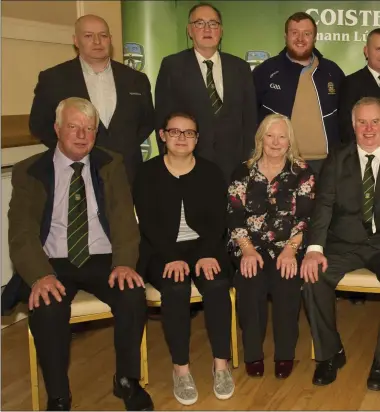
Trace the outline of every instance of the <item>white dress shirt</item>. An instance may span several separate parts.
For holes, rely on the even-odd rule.
[[[62,153],[57,146],[53,159],[55,174],[55,183],[54,200],[52,218],[49,234],[43,248],[49,258],[68,258],[67,237],[67,232],[69,196],[70,183],[74,170],[70,165],[74,162]],[[82,171],[82,176],[85,182],[89,231],[88,235],[89,239],[89,249],[90,255],[99,254],[108,254],[112,253],[112,246],[101,225],[98,216],[98,209],[91,177],[89,154],[80,161],[84,164]]]
[[[110,122],[116,107],[117,98],[114,78],[110,61],[102,72],[95,73],[91,66],[80,57],[80,60],[85,81],[89,95],[91,101],[98,111],[101,120],[105,127],[108,128]]]
[[[206,86],[207,88],[207,82],[206,78],[207,74],[207,68],[206,63],[203,62],[206,60],[210,60],[214,63],[212,71],[213,73],[213,77],[216,89],[219,96],[223,102],[223,84],[222,65],[220,56],[217,50],[211,58],[207,59],[201,55],[198,51],[194,49],[196,57],[198,61],[201,71]]]
[[[365,169],[368,159],[365,155],[371,154],[375,156],[371,164],[373,174],[375,181],[375,188],[376,186],[376,182],[379,170],[380,160],[380,147],[375,150],[374,152],[370,153],[365,152],[363,149],[357,146],[361,170],[362,180],[364,175]],[[307,248],[307,252],[315,251],[318,252],[323,253],[323,247],[319,245],[311,245]],[[373,233],[376,233],[376,228],[374,216],[372,218],[372,229]]]
[[[369,71],[370,71],[374,78],[378,86],[380,87],[380,73],[376,71],[367,65]]]

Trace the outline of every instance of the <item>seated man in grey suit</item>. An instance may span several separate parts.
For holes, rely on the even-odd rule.
[[[380,99],[372,97],[364,97],[355,104],[352,111],[352,119],[356,137],[356,141],[330,153],[323,167],[317,190],[316,202],[309,234],[309,246],[301,267],[301,277],[305,278],[304,296],[315,347],[315,357],[318,362],[313,379],[314,385],[327,385],[335,381],[338,369],[345,365],[346,357],[336,325],[335,300],[335,288],[346,272],[365,267],[373,270],[380,256],[380,185],[378,176],[380,160]],[[372,390],[380,390],[380,332],[374,358],[367,383],[368,388]],[[375,270],[379,279],[379,271]]]
[[[69,322],[72,301],[80,288],[94,295],[111,307],[115,322],[114,342],[116,354],[116,372],[113,383],[115,396],[122,398],[128,410],[151,410],[153,406],[150,396],[140,385],[140,348],[146,317],[146,305],[143,280],[134,270],[138,256],[139,234],[127,178],[121,155],[94,146],[99,117],[95,108],[88,100],[80,98],[69,98],[60,102],[56,110],[55,130],[58,138],[57,147],[31,157],[15,165],[12,177],[13,190],[9,209],[9,242],[11,259],[18,274],[13,277],[10,284],[18,278],[29,291],[29,325],[34,338],[37,354],[42,370],[48,397],[47,410],[70,410],[71,402],[68,374],[71,335]]]

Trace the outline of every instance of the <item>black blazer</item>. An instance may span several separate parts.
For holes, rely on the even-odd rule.
[[[247,160],[254,146],[254,138],[256,127],[257,113],[255,91],[249,65],[238,57],[225,53],[220,53],[222,66],[224,95],[222,108],[217,115],[213,113],[208,93],[194,50],[188,49],[174,55],[167,56],[163,59],[158,76],[155,91],[156,125],[158,146],[163,152],[163,146],[157,130],[162,127],[165,117],[172,112],[183,111],[188,112],[194,116],[199,124],[200,138],[195,152],[204,158],[214,162],[221,168],[228,184],[233,171],[241,162]]]
[[[110,60],[114,78],[117,98],[115,111],[109,125],[108,129],[100,122],[97,137],[97,145],[122,154],[130,182],[133,182],[134,177],[138,164],[142,162],[142,156],[140,146],[149,136],[154,128],[154,111],[149,81],[146,75],[120,63]],[[80,62],[78,57],[41,72],[35,90],[35,95],[31,111],[29,126],[32,134],[41,140],[46,146],[53,148],[56,144],[56,135],[53,127],[55,120],[55,109],[61,100],[71,97],[80,97],[90,100]]]
[[[377,84],[372,74],[366,66],[360,70],[346,77],[342,83],[340,91],[339,106],[339,123],[341,140],[347,142],[355,140],[355,136],[352,123],[352,116],[351,112],[355,103],[363,97],[375,97],[380,98],[380,88]]]
[[[213,257],[218,259],[225,254],[224,236],[226,231],[227,188],[220,169],[214,164],[197,156],[195,167],[189,173],[178,178],[174,177],[167,169],[162,156],[158,156],[141,165],[137,174],[133,190],[133,194],[136,212],[138,217],[141,238],[139,259],[137,269],[140,275],[144,275],[150,259],[153,254],[158,254],[167,262],[179,260],[180,256],[176,241],[180,224],[181,204],[183,199],[187,225],[199,234],[200,245],[198,259],[205,257]]]
[[[316,189],[316,199],[309,232],[309,245],[322,245],[328,254],[339,254],[352,251],[364,244],[369,244],[380,250],[380,179],[378,175],[376,182],[374,205],[374,214],[377,233],[369,237],[363,224],[362,195],[362,181],[360,163],[356,143],[353,142],[330,153],[324,163]]]

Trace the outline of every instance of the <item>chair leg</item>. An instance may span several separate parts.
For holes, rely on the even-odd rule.
[[[311,340],[311,359],[314,360],[315,360],[315,353],[313,340]]]
[[[39,395],[38,372],[38,367],[36,351],[33,336],[29,328],[28,329],[29,351],[30,367],[31,389],[32,401],[32,405],[33,411],[40,411],[39,402]]]
[[[236,307],[236,292],[234,288],[231,288],[230,291],[231,305],[232,311],[231,316],[232,314],[231,325],[231,338],[232,358],[232,362],[233,368],[237,368],[239,363],[238,358],[238,353],[237,332]]]
[[[148,370],[147,349],[147,337],[146,335],[147,327],[145,324],[141,345],[141,369],[141,378],[140,383],[142,387],[144,387],[149,384],[148,383]]]

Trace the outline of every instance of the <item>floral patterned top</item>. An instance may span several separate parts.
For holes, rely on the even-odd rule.
[[[315,191],[315,178],[311,170],[305,162],[295,161],[291,170],[291,161],[287,161],[283,169],[271,182],[259,171],[257,162],[249,169],[244,162],[234,173],[228,192],[229,238],[229,249],[237,257],[241,256],[241,251],[235,239],[249,237],[257,250],[267,250],[272,258],[276,258],[281,252],[288,240],[301,232],[307,230],[314,203]]]

